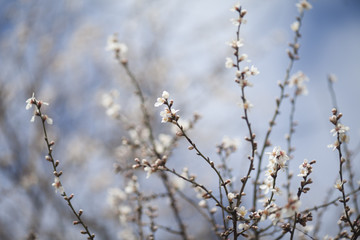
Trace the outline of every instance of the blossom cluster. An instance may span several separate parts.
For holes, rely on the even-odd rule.
[[[305,82],[308,82],[309,80],[309,79],[303,72],[299,71],[292,76],[289,81],[289,85],[290,87],[295,86],[296,89],[295,92],[296,95],[307,95],[308,93],[307,86],[306,88]]]
[[[37,116],[41,117],[42,121],[46,121],[46,123],[51,124],[49,125],[53,124],[53,120],[45,114],[41,114],[40,110],[43,104],[44,105],[50,105],[46,102],[44,102],[35,98],[35,94],[33,93],[31,98],[27,99],[26,102],[26,110],[27,110],[31,109],[33,105],[35,105],[37,109],[35,110],[33,115],[30,121],[33,122],[35,121],[35,116]]]
[[[106,50],[109,51],[113,51],[115,54],[115,58],[119,59],[122,62],[120,63],[126,64],[127,62],[127,56],[128,48],[126,44],[122,43],[119,42],[118,38],[118,34],[114,33],[108,37],[107,42]]]
[[[278,146],[274,147],[272,152],[266,152],[269,156],[269,161],[265,175],[266,177],[264,181],[264,184],[260,185],[260,189],[264,190],[264,194],[266,194],[270,191],[275,193],[280,194],[281,192],[279,187],[275,186],[274,182],[277,176],[277,174],[280,169],[284,169],[286,167],[286,163],[289,159],[289,157],[287,156],[285,151],[283,150]]]
[[[158,107],[162,105],[166,105],[166,106],[163,111],[160,112],[160,116],[162,117],[162,122],[169,122],[176,121],[180,118],[179,117],[176,113],[180,110],[176,110],[172,108],[173,103],[172,99],[171,101],[168,100],[170,95],[169,94],[167,91],[163,91],[162,96],[162,97],[157,98],[157,100],[154,105],[156,107]]]

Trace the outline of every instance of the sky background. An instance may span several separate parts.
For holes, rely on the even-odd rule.
[[[4,1],[0,2],[0,86],[2,94],[3,118],[0,138],[2,191],[6,192],[14,186],[35,167],[35,174],[52,180],[47,163],[37,163],[36,159],[43,159],[45,148],[40,140],[39,144],[33,139],[39,139],[39,125],[30,124],[31,113],[25,111],[25,101],[33,93],[51,104],[46,110],[55,121],[49,132],[57,141],[57,157],[67,164],[64,184],[72,187],[79,196],[78,200],[90,214],[105,213],[107,192],[103,189],[121,186],[118,176],[108,174],[113,172],[113,163],[117,161],[114,151],[120,145],[121,137],[128,135],[117,122],[107,116],[100,103],[102,94],[117,88],[120,94],[118,102],[122,107],[122,112],[137,124],[140,115],[137,100],[131,85],[121,68],[114,60],[113,53],[105,51],[107,37],[116,32],[120,41],[128,45],[129,66],[139,78],[148,101],[149,110],[153,113],[153,124],[157,134],[170,132],[171,126],[160,123],[159,109],[151,108],[157,97],[165,90],[169,91],[182,118],[187,119],[195,111],[204,116],[190,135],[210,158],[217,160],[215,147],[225,135],[242,139],[240,149],[231,159],[233,166],[239,166],[244,160],[249,148],[243,139],[247,132],[237,104],[240,100],[240,89],[234,82],[234,71],[224,68],[225,58],[231,56],[232,51],[226,43],[235,38],[236,29],[229,20],[237,16],[228,10],[237,2],[209,0],[189,1],[138,0],[115,1],[111,0],[97,1]],[[298,122],[293,142],[296,149],[290,168],[295,172],[304,158],[317,160],[312,177],[314,181],[310,193],[303,198],[303,207],[322,203],[324,195],[337,179],[338,165],[335,153],[326,147],[335,140],[330,133],[332,126],[328,120],[332,106],[327,84],[327,74],[336,74],[338,81],[334,84],[339,106],[343,115],[342,122],[351,128],[349,149],[356,149],[360,141],[360,116],[359,112],[360,96],[360,60],[360,0],[313,0],[313,10],[306,11],[301,29],[300,48],[300,61],[295,62],[292,73],[302,71],[309,77],[308,96],[299,96],[295,118]],[[278,80],[282,81],[289,61],[286,53],[287,45],[294,38],[290,26],[297,16],[296,1],[282,0],[245,0],[240,3],[248,10],[247,23],[241,27],[241,35],[245,44],[242,50],[261,73],[252,79],[254,87],[246,89],[248,98],[255,105],[250,114],[250,121],[261,143],[274,110],[275,97],[279,96]],[[187,144],[182,140],[168,165],[180,169],[185,166],[198,173],[200,179],[216,185],[215,177],[201,171],[205,165],[191,152],[186,151]],[[285,101],[271,140],[274,145],[287,146],[284,136],[288,131],[289,102]],[[25,194],[20,185],[7,201],[0,202],[0,209],[6,209],[0,219],[3,225],[9,224],[10,212],[17,207],[11,203],[13,199],[17,201]],[[9,143],[9,134],[15,135],[23,149],[15,159],[16,144]],[[23,221],[28,223],[34,207],[30,204],[19,213],[26,213]],[[23,237],[27,230],[18,223],[13,229],[22,229],[16,237]],[[44,217],[42,230],[55,223]],[[358,157],[353,164],[353,170],[359,169]],[[73,183],[89,183],[86,189]],[[78,236],[74,229],[68,236]],[[325,224],[325,229],[332,227],[334,223]],[[51,204],[44,212],[52,212]],[[336,230],[327,230],[331,236]],[[244,169],[237,170],[242,174]]]

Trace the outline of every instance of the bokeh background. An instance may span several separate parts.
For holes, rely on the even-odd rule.
[[[107,201],[109,188],[122,188],[122,178],[114,170],[114,165],[120,161],[119,148],[122,138],[129,135],[121,124],[107,115],[101,101],[103,94],[115,89],[120,93],[116,101],[121,107],[121,113],[136,125],[142,123],[138,100],[128,78],[112,53],[105,50],[107,37],[116,32],[120,41],[128,45],[129,65],[141,83],[157,135],[171,132],[170,124],[160,124],[159,110],[152,107],[156,99],[165,89],[169,92],[182,118],[189,119],[194,111],[203,116],[190,135],[201,149],[217,162],[215,145],[220,143],[224,135],[242,139],[238,152],[232,156],[230,164],[241,174],[245,171],[242,167],[250,148],[243,139],[247,131],[241,118],[240,99],[240,90],[234,83],[234,71],[224,68],[225,57],[231,57],[232,51],[226,43],[234,38],[236,29],[229,20],[236,15],[228,10],[237,2],[208,0],[190,1],[170,1],[160,0],[88,1],[0,0],[0,222],[0,239],[26,239],[32,231],[41,239],[81,239],[78,227],[72,225],[73,217],[65,203],[52,187],[53,175],[49,164],[44,159],[46,152],[39,121],[30,124],[31,112],[25,110],[25,101],[34,91],[38,98],[50,103],[44,110],[55,122],[49,129],[49,134],[56,142],[54,153],[64,173],[62,179],[66,191],[75,193],[74,205],[85,210],[85,219],[100,239],[119,239],[122,227]],[[334,73],[338,79],[335,85],[339,107],[344,115],[343,123],[351,128],[349,148],[354,150],[353,169],[357,174],[356,181],[360,180],[357,170],[360,166],[358,158],[360,133],[360,78],[360,0],[314,0],[312,10],[306,12],[301,30],[300,60],[295,63],[292,74],[300,70],[309,77],[308,96],[299,98],[295,118],[299,122],[292,142],[296,148],[290,169],[295,172],[304,158],[317,160],[312,177],[314,181],[311,191],[304,196],[302,208],[320,204],[337,178],[338,166],[335,153],[326,147],[335,140],[330,133],[332,126],[328,120],[332,106],[327,84],[327,74]],[[294,0],[245,0],[240,3],[248,10],[247,23],[241,27],[241,35],[244,40],[243,52],[248,54],[252,64],[258,67],[260,74],[253,79],[254,87],[247,89],[249,99],[254,105],[249,116],[260,143],[268,127],[279,91],[277,82],[283,80],[288,61],[286,50],[293,37],[290,24],[294,22],[297,11]],[[181,170],[185,166],[198,175],[200,181],[217,184],[215,176],[203,170],[205,164],[192,153],[186,150],[187,144],[181,140],[168,165]],[[275,145],[286,146],[284,135],[288,132],[289,102],[285,101],[270,141]],[[322,234],[336,234],[336,222],[341,209],[330,208],[323,223]],[[198,237],[206,236],[207,223],[193,216],[191,210],[183,210],[184,220],[197,223],[193,234]],[[175,237],[159,231],[160,240]],[[139,174],[139,180],[143,181],[145,174]],[[156,175],[147,180],[156,182]],[[189,196],[195,197],[190,190]]]

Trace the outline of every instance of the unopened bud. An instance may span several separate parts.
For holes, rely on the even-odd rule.
[[[45,159],[50,162],[52,161],[51,157],[48,155],[46,155]]]
[[[334,115],[332,115],[329,119],[331,123],[333,123],[335,126],[337,122],[337,117]]]
[[[248,10],[244,9],[242,10],[241,11],[240,16],[243,17],[246,15],[247,11]]]
[[[331,110],[334,116],[335,115],[337,114],[337,110],[338,109],[334,108]]]

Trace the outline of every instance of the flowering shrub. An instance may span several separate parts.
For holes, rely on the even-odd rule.
[[[223,130],[221,126],[208,128],[199,113],[195,113],[189,118],[186,113],[193,107],[192,102],[199,101],[203,108],[207,104],[198,98],[191,98],[166,87],[164,82],[147,83],[148,70],[142,70],[129,54],[135,50],[121,41],[121,34],[111,34],[107,40],[106,53],[115,60],[123,85],[93,98],[103,107],[93,115],[105,115],[104,120],[93,124],[108,125],[112,136],[101,144],[100,140],[80,138],[74,142],[60,139],[68,130],[77,134],[81,130],[72,128],[72,120],[67,123],[70,129],[53,130],[62,119],[61,112],[50,108],[55,105],[42,101],[37,89],[25,102],[25,109],[32,111],[30,121],[45,143],[39,147],[33,146],[33,152],[44,155],[47,164],[40,168],[46,169],[47,175],[42,176],[30,166],[31,171],[22,173],[20,179],[13,178],[14,184],[19,181],[36,206],[33,223],[23,228],[26,239],[61,239],[65,238],[82,239],[247,239],[358,239],[360,235],[360,220],[359,201],[360,183],[355,160],[357,149],[351,150],[346,114],[342,114],[336,101],[335,76],[329,74],[328,81],[333,107],[328,106],[329,119],[320,120],[329,123],[328,133],[333,137],[332,143],[315,143],[329,148],[337,162],[337,173],[332,182],[327,182],[328,196],[318,196],[313,186],[319,182],[324,171],[317,166],[328,159],[314,159],[312,152],[305,152],[307,159],[301,159],[295,150],[298,107],[302,98],[308,95],[309,78],[303,71],[297,71],[296,63],[300,60],[303,20],[312,7],[308,0],[299,0],[296,4],[297,15],[294,22],[287,24],[293,37],[287,52],[288,64],[283,81],[277,83],[279,90],[273,103],[265,102],[260,106],[254,90],[259,86],[258,79],[265,78],[260,67],[251,60],[252,56],[244,52],[247,44],[243,37],[244,24],[251,26],[251,20],[247,21],[248,12],[243,5],[237,4],[231,8],[231,22],[234,32],[226,46],[233,54],[225,58],[220,67],[233,77],[225,81],[231,82],[240,102],[234,107],[240,117],[229,114],[224,125],[239,125],[242,130],[233,137],[225,134],[216,146],[198,135],[197,129],[205,128],[205,132],[210,135],[217,130]],[[66,218],[57,221],[56,229],[45,224],[53,212],[66,212]],[[270,119],[255,121],[256,109],[270,111]],[[63,222],[71,222],[80,234],[67,236]],[[101,164],[115,167],[113,172],[107,171],[101,175],[99,171]],[[70,145],[70,150],[61,155],[63,141]],[[277,133],[287,132],[283,141],[272,136]],[[11,235],[0,232],[0,239],[11,239]],[[90,195],[83,197],[82,189],[91,188]],[[77,161],[56,160],[59,155]],[[84,161],[96,154],[96,162]],[[328,212],[334,214],[325,221],[323,215]],[[40,210],[42,205],[48,205],[50,210]],[[72,112],[81,119],[83,113]],[[286,116],[285,122],[279,120],[280,116]],[[106,204],[106,209],[99,207],[100,203]],[[38,137],[32,144],[39,145]],[[324,202],[314,201],[315,196]],[[182,107],[184,100],[189,106]],[[58,134],[59,142],[54,138]],[[31,188],[38,184],[40,188]],[[330,223],[333,229],[328,229]]]

